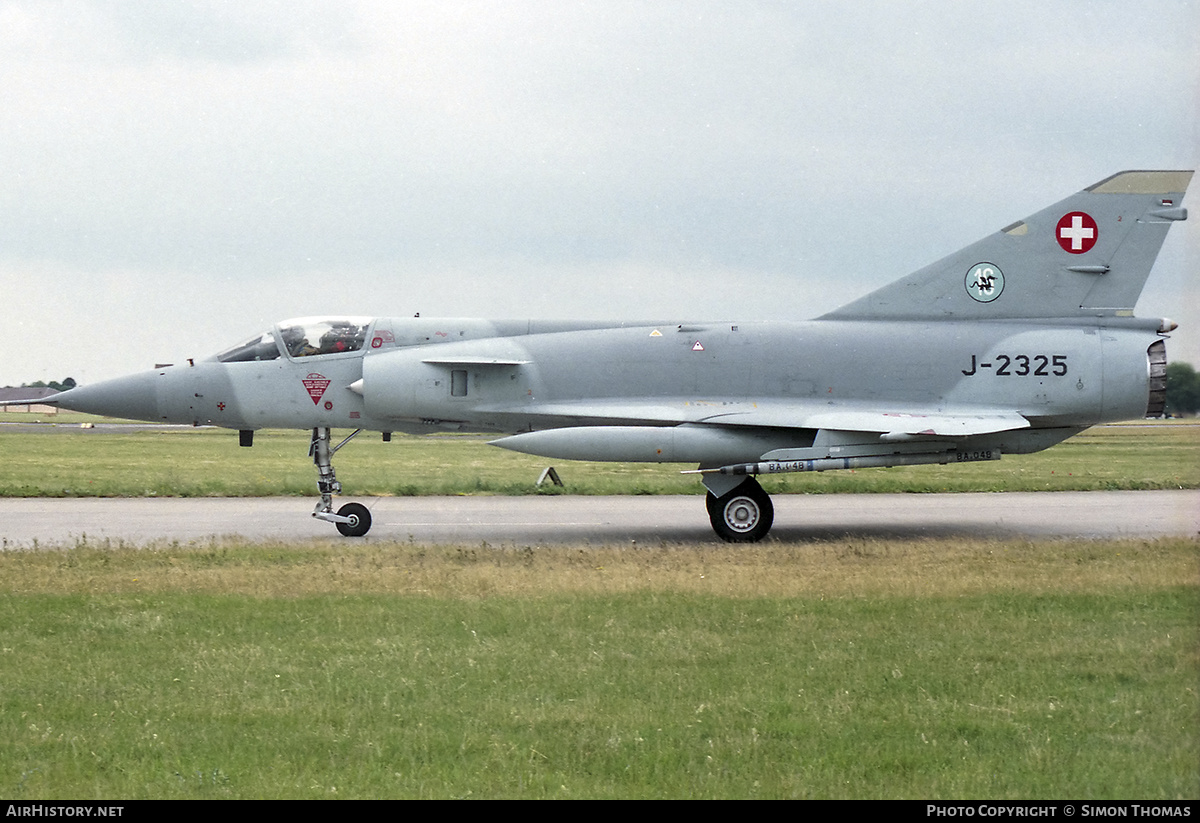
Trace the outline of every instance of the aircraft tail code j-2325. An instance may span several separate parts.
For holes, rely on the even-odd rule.
[[[503,433],[496,446],[550,458],[694,464],[707,491],[707,511],[717,535],[734,543],[760,540],[771,528],[774,508],[755,476],[775,473],[988,460],[1045,449],[1095,424],[1162,413],[1165,393],[1165,335],[1176,326],[1167,319],[1137,319],[1132,311],[1171,224],[1187,218],[1181,202],[1193,171],[1123,171],[815,320],[800,322],[585,323],[396,317],[325,317],[286,321],[206,360],[198,360],[66,391],[53,401],[68,409],[140,420],[219,426],[240,430],[240,444],[251,445],[254,430],[267,427],[309,428],[321,500],[313,515],[356,537],[370,529],[370,511],[356,502],[334,510],[332,496],[342,490],[332,467],[332,455],[360,430],[417,433],[440,429]],[[335,446],[330,436],[334,426],[355,430]]]

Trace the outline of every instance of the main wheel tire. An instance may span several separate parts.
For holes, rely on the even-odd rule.
[[[770,498],[754,478],[749,478],[737,487],[719,498],[711,493],[706,496],[706,503],[712,526],[717,535],[727,542],[738,543],[757,542],[766,536],[772,526],[774,513]]]
[[[342,535],[350,537],[362,537],[369,531],[372,522],[370,512],[365,505],[357,503],[347,503],[338,510],[337,515],[350,518],[350,523],[337,523],[336,527]]]

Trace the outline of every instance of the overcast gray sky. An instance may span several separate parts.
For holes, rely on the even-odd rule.
[[[6,344],[0,349],[0,385],[64,378],[90,382],[220,350],[286,317],[326,313],[602,319],[804,319],[832,309],[1122,169],[1200,166],[1200,2],[841,2],[463,2],[143,0],[0,0],[0,316]],[[1192,192],[1193,220],[1173,227],[1137,313],[1179,320],[1168,354],[1200,365],[1200,192]]]

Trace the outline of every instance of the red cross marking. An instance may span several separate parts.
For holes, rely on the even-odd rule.
[[[1072,212],[1065,215],[1058,221],[1056,229],[1056,238],[1060,246],[1066,251],[1072,254],[1083,254],[1090,250],[1095,244],[1098,238],[1098,228],[1094,219],[1085,212]]]

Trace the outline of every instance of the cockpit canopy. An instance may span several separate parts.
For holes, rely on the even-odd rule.
[[[303,357],[359,351],[363,346],[370,318],[305,318],[281,322],[276,328],[288,354],[293,357]]]
[[[216,355],[217,360],[224,363],[275,360],[285,353],[292,358],[355,352],[362,349],[371,319],[362,317],[324,317],[286,320],[276,325],[274,329],[255,336]]]

